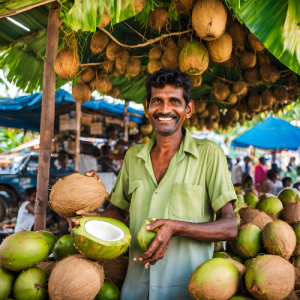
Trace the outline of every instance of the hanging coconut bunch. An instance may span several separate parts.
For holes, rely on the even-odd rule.
[[[207,107],[207,109],[209,113],[209,115],[211,119],[215,119],[219,117],[220,113],[219,114],[219,109],[217,105],[213,103],[214,104],[209,104]]]
[[[151,28],[160,32],[163,28],[165,28],[169,18],[169,15],[166,9],[167,8],[157,8],[156,10],[150,11],[148,19],[148,24]]]
[[[120,51],[121,51],[122,47],[113,41],[112,41],[107,45],[106,50],[106,55],[107,59],[114,61],[117,59],[117,56]]]
[[[196,115],[194,113],[189,120],[190,120],[190,126],[197,126],[198,124],[198,119]]]
[[[261,110],[262,104],[262,100],[260,96],[258,94],[254,93],[248,98],[248,107],[251,112],[259,112]]]
[[[189,15],[196,1],[197,0],[172,0],[172,4],[179,14]]]
[[[189,77],[193,85],[193,87],[199,87],[201,85],[202,81],[202,76],[200,75],[190,75],[188,74]]]
[[[72,95],[73,99],[77,102],[83,103],[89,101],[90,101],[91,97],[91,91],[90,86],[84,83],[77,83],[72,89]]]
[[[283,104],[287,101],[288,101],[288,96],[289,98],[288,91],[282,86],[278,86],[280,87],[275,88],[273,92],[273,94],[275,98],[278,103]]]
[[[207,106],[206,102],[205,102],[201,100],[197,101],[195,101],[195,110],[197,114],[201,114],[206,108],[206,104]]]
[[[226,61],[224,62],[224,66],[228,69],[235,69],[237,66],[237,60],[238,62],[237,55],[234,53],[232,53],[230,58]]]
[[[100,30],[101,31],[97,31],[93,37],[90,44],[90,48],[93,54],[97,55],[103,52],[107,46],[109,42],[108,36],[102,31]]]
[[[140,73],[141,69],[141,61],[139,59],[135,58],[131,58],[127,65],[126,72],[127,75],[130,76],[135,77]]]
[[[112,73],[112,74],[114,77],[118,77],[122,75],[116,70],[115,66],[114,65],[114,69]]]
[[[188,39],[186,37],[183,37],[179,38],[179,39],[177,43],[177,47],[180,49],[181,49],[188,43]]]
[[[247,69],[245,73],[245,76],[244,77],[247,82],[251,84],[256,84],[259,80],[260,78],[258,70],[255,68],[251,68],[253,69]]]
[[[208,67],[209,59],[209,55],[207,50],[203,44],[197,41],[193,40],[192,40],[185,45],[180,52],[179,61],[181,71],[193,75],[199,75],[203,73]]]
[[[213,118],[208,117],[205,121],[205,125],[206,129],[210,131],[215,130],[217,130],[219,128],[219,124],[212,119]]]
[[[95,86],[97,91],[100,93],[107,94],[112,90],[112,84],[109,79],[106,75],[100,75],[97,79]]]
[[[105,60],[102,65],[102,66],[104,73],[104,74],[108,74],[113,72],[115,68],[115,62],[111,60]]]
[[[199,115],[200,118],[207,118],[209,116],[209,112],[208,109],[204,109]]]
[[[267,89],[263,91],[261,95],[262,103],[262,110],[265,110],[271,107],[272,107],[273,104],[276,99],[275,98],[273,94],[270,90]]]
[[[249,44],[251,49],[256,53],[257,52],[262,52],[266,49],[265,48],[264,44],[257,39],[252,33],[248,33],[247,38]]]
[[[113,87],[109,93],[108,94],[109,96],[115,99],[122,99],[122,96],[119,89],[117,87]]]
[[[94,79],[89,83],[89,88],[90,86],[91,91],[94,91],[96,87],[95,86],[96,82],[96,78]]]
[[[163,54],[163,53],[160,47],[153,47],[149,52],[149,59],[152,60],[160,60]]]
[[[210,41],[207,42],[206,45],[209,53],[210,61],[214,62],[221,63],[228,60],[231,56],[232,48],[232,39],[230,35],[225,32],[218,38],[214,40]]]
[[[229,86],[226,84],[225,84],[222,82],[218,84],[217,85],[218,81],[214,80],[213,90],[215,99],[219,102],[223,102],[227,99],[231,92]]]
[[[270,65],[271,61],[270,60],[269,54],[268,56],[267,52],[262,52],[264,53],[257,53],[257,65],[259,66]]]
[[[129,53],[126,49],[122,49],[117,55],[116,61],[115,63],[115,67],[116,69],[120,74],[124,74],[126,70],[126,68],[130,59],[130,57]]]
[[[161,62],[163,66],[164,67],[172,69],[178,69],[179,65],[179,59],[180,49],[176,47],[176,45],[173,39],[168,39],[165,48],[165,50],[161,58]]]
[[[156,59],[152,59],[148,61],[147,68],[149,73],[152,74],[156,71],[160,70],[163,67],[161,61]]]
[[[63,50],[58,53],[54,63],[54,68],[56,73],[60,78],[64,80],[69,79],[74,79],[77,74],[80,63],[79,58],[75,50],[73,53],[72,51],[68,49],[64,49],[66,50]]]
[[[279,76],[279,74],[278,70],[275,66],[271,65],[264,65],[259,68],[259,72],[261,77],[265,82],[269,82],[274,83],[278,80]]]
[[[279,106],[278,102],[274,101],[276,102],[273,103],[272,110],[275,115],[277,114],[279,110]]]
[[[208,41],[214,40],[220,37],[224,33],[226,25],[227,19],[227,12],[223,4],[218,0],[198,0],[196,4],[194,5],[192,13],[192,24],[196,32],[201,39]]]
[[[247,69],[254,68],[256,64],[257,58],[255,53],[250,51],[247,51],[242,54],[240,58],[240,67],[243,69]]]
[[[232,20],[231,16],[228,16],[228,27],[226,31],[232,38],[233,47],[236,49],[243,52],[245,43],[246,37],[246,30],[244,26],[242,25],[237,21]]]
[[[237,110],[234,108],[229,108],[225,115],[226,120],[230,123],[231,122],[235,122],[239,120],[239,114],[238,110]]]
[[[246,82],[242,81],[238,81],[234,83],[232,88],[232,92],[237,95],[238,99],[242,99],[246,96],[248,91],[247,84]]]
[[[81,70],[81,81],[85,82],[83,83],[88,83],[92,81],[95,78],[96,74],[95,70],[94,69],[90,67],[86,67]]]
[[[283,79],[282,84],[283,82],[283,84],[286,88],[286,89],[290,91],[290,90],[294,90],[297,89],[298,85],[298,84],[295,80],[294,82],[293,76],[289,76],[288,78]]]
[[[237,95],[233,93],[230,93],[230,94],[226,100],[227,103],[233,105],[237,103],[238,99]]]
[[[241,101],[237,107],[237,111],[238,110],[240,115],[245,116],[247,114],[248,110],[248,108],[247,101]]]
[[[111,17],[108,14],[107,10],[105,9],[104,9],[101,21],[99,27],[99,28],[103,28],[109,25],[111,21]]]

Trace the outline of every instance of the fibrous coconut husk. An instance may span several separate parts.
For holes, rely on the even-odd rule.
[[[243,208],[242,207],[239,211],[239,213],[242,220],[247,210],[247,208],[250,206]]]
[[[243,69],[247,69],[254,68],[256,64],[257,58],[255,53],[250,51],[246,51],[248,52],[243,53],[240,58],[240,67]]]
[[[96,74],[95,70],[93,68],[89,67],[85,68],[84,67],[81,71],[81,80],[86,83],[89,83],[90,82],[95,78]]]
[[[259,68],[259,72],[262,79],[266,82],[271,82],[273,83],[277,81],[279,77],[279,73],[277,68],[275,66],[271,65],[264,65]]]
[[[115,67],[115,62],[111,60],[105,60],[102,65],[102,67],[105,72],[104,74],[108,74],[113,72]]]
[[[231,92],[229,86],[227,84],[221,83],[222,84],[215,86],[217,87],[213,89],[214,91],[214,95],[216,100],[220,102],[222,102],[226,100],[230,94]]]
[[[276,101],[273,103],[272,110],[274,114],[277,114],[279,110],[279,105]]]
[[[193,87],[199,87],[201,85],[202,81],[202,76],[200,75],[188,75],[193,85]]]
[[[288,202],[284,208],[283,210],[282,219],[288,223],[290,225],[294,225],[295,223],[300,221],[300,202],[298,201],[294,202]]]
[[[131,58],[127,65],[126,72],[126,74],[130,76],[135,77],[140,73],[141,69],[141,60],[137,58]]]
[[[193,126],[197,126],[198,124],[198,120],[196,115],[194,114],[190,117],[189,121],[190,119],[190,125]]]
[[[102,31],[100,30],[101,31],[97,31],[93,37],[90,44],[90,48],[93,54],[97,55],[103,52],[107,46],[109,42],[108,36]]]
[[[226,32],[232,37],[232,39],[233,47],[239,50],[239,51],[243,51],[244,49],[245,42],[246,36],[246,31],[243,25],[242,25],[237,21],[232,21],[228,21],[229,25]]]
[[[56,264],[56,261],[46,261],[42,262],[36,265],[36,267],[37,267],[44,270],[45,271],[50,275],[50,274],[54,268]]]
[[[247,38],[248,41],[251,48],[254,52],[261,52],[265,50],[265,48],[264,44],[257,39],[252,33],[248,33]]]
[[[117,87],[113,87],[112,90],[107,94],[113,98],[117,99],[121,99],[122,97],[122,96],[119,89]]]
[[[117,71],[115,67],[114,68],[114,69],[112,73],[113,76],[115,77],[119,77],[121,74]]]
[[[148,0],[134,0],[134,8],[136,13],[141,12],[143,9],[147,1]]]
[[[200,113],[199,116],[201,118],[207,118],[209,115],[209,111],[206,109]]]
[[[228,69],[235,69],[237,66],[237,55],[233,53],[232,53],[230,58],[226,61],[224,62],[224,66]]]
[[[169,49],[176,48],[176,44],[174,40],[172,38],[168,38],[164,40],[164,49]]]
[[[229,108],[225,115],[228,122],[234,122],[238,120],[239,118],[239,112],[234,108]]]
[[[72,95],[73,99],[77,102],[83,103],[89,101],[91,98],[91,91],[90,86],[84,83],[77,83],[72,89]]]
[[[247,87],[247,83],[243,81],[238,81],[234,83],[232,88],[232,92],[237,95],[238,98],[240,99],[244,98],[247,94],[248,90]]]
[[[247,114],[248,110],[248,108],[247,101],[241,101],[238,106],[237,108],[240,114],[240,115],[245,116]]]
[[[275,100],[276,100],[274,96],[273,97],[273,93],[269,90],[267,89],[263,91],[261,95],[262,103],[262,109],[265,110],[272,106]]]
[[[160,60],[162,56],[163,53],[160,47],[153,47],[149,52],[149,59],[152,60]]]
[[[169,17],[169,15],[165,8],[157,8],[156,10],[150,11],[148,19],[148,24],[151,28],[160,32],[166,25],[168,21]]]
[[[192,23],[195,30],[199,37],[202,39],[209,41],[219,38],[225,30],[227,19],[227,12],[223,4],[218,0],[199,0],[194,6],[192,13]]]
[[[174,48],[170,48],[166,49],[162,56],[161,61],[161,62],[163,66],[164,67],[172,69],[178,69],[179,67],[179,59],[180,49],[175,46]]]
[[[100,23],[99,28],[103,28],[109,25],[111,21],[111,17],[108,14],[108,13],[106,9],[104,9],[102,18]]]
[[[219,126],[217,122],[216,122],[211,118],[207,118],[207,120],[205,122],[205,126],[207,130],[211,131],[213,130],[217,130]]]
[[[96,79],[93,79],[89,84],[89,86],[92,92],[93,90],[94,92],[96,81]]]
[[[250,69],[246,70],[245,75],[245,79],[248,83],[252,84],[256,84],[258,82],[260,77],[259,74],[258,70],[255,68]]]
[[[235,265],[239,272],[241,279],[242,277],[245,273],[247,269],[246,266],[245,266],[241,263],[233,259],[229,256],[227,255],[229,254],[225,253],[228,257],[227,259],[233,264]]]
[[[186,44],[188,43],[188,39],[184,37],[182,37],[178,40],[177,45],[177,47],[180,49],[182,49],[185,45]]]
[[[149,73],[152,74],[156,71],[160,70],[162,68],[162,64],[160,60],[152,59],[150,60],[149,61],[147,67]]]
[[[226,101],[227,103],[232,105],[237,103],[238,99],[236,94],[230,93],[230,95],[228,97]]]
[[[97,91],[100,93],[108,94],[112,89],[112,84],[108,77],[106,75],[102,75],[97,78],[95,86]]]
[[[189,15],[193,6],[194,6],[196,0],[172,0],[172,4],[179,14]]]
[[[213,104],[209,104],[207,107],[208,112],[209,110],[209,114],[212,119],[214,119],[218,117],[220,115],[218,106],[216,104],[212,103]]]
[[[201,113],[206,109],[206,102],[205,102],[201,100],[197,101],[195,101],[195,109],[196,113],[200,114]]]
[[[273,94],[277,102],[281,103],[279,104],[284,104],[288,99],[288,91],[282,86],[278,86],[280,87],[275,88],[273,92]]]
[[[106,51],[106,55],[107,59],[114,61],[117,59],[117,54],[121,51],[122,47],[113,41],[111,41],[107,46]]]
[[[232,50],[232,39],[230,35],[225,32],[219,37],[219,38],[212,41],[208,41],[206,45],[209,52],[210,59],[213,63],[214,62],[220,63],[226,61],[230,58]]]
[[[71,79],[75,78],[76,75],[80,64],[79,58],[76,52],[72,52],[71,50],[67,49],[63,50],[58,53],[54,63],[54,68],[56,73],[60,78],[64,80],[67,79]]]
[[[126,49],[122,49],[117,55],[117,58],[115,64],[116,69],[120,74],[124,74],[128,63],[130,59],[130,57],[129,53]]]
[[[52,300],[94,300],[102,286],[104,281],[104,271],[102,266],[96,262],[94,262],[80,255],[71,255],[58,262],[52,271],[49,278],[48,287],[49,295]]]
[[[212,87],[214,91],[217,87],[218,87],[224,83],[219,79],[214,79],[212,83]]]
[[[271,63],[270,60],[270,59],[267,53],[265,52],[261,53],[257,53],[257,65],[260,66],[269,65]]]
[[[266,224],[273,222],[272,218],[266,214],[266,213],[253,208],[252,206],[248,206],[245,210],[245,212],[242,218],[241,222],[241,226],[248,224],[253,224],[257,226],[262,230],[263,230]]]
[[[255,94],[250,95],[249,99],[248,100],[248,107],[251,111],[252,112],[257,112],[261,110],[262,102],[262,101],[261,97],[257,94],[253,93]]]

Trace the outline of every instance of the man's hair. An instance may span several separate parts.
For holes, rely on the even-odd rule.
[[[287,182],[293,180],[289,177],[286,177],[282,179],[282,183],[285,188]]]
[[[59,153],[58,160],[61,162],[65,160],[67,157],[68,159],[68,154],[66,153]]]
[[[261,163],[267,159],[263,156],[259,158],[259,160]]]
[[[274,176],[274,171],[271,169],[267,171],[267,178],[271,180]]]
[[[161,69],[157,71],[152,74],[147,75],[146,82],[147,99],[148,105],[149,105],[151,97],[151,93],[152,87],[159,88],[164,88],[166,84],[169,84],[174,86],[178,88],[179,87],[183,87],[183,96],[187,106],[191,99],[191,93],[193,86],[191,81],[186,73],[181,72],[167,68],[161,68]]]
[[[24,196],[30,197],[35,191],[36,193],[36,187],[30,187],[32,188],[27,188],[24,193]]]

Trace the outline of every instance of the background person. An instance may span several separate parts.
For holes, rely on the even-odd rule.
[[[241,161],[239,157],[236,159],[236,163],[232,168],[232,180],[233,184],[240,184],[242,182],[243,172],[243,168],[240,162]]]
[[[262,156],[259,160],[259,163],[255,168],[254,172],[255,188],[258,188],[260,182],[265,179],[267,178],[267,173],[266,158]]]

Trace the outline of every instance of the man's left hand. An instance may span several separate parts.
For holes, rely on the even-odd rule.
[[[150,265],[154,265],[157,261],[162,260],[166,252],[169,247],[171,242],[171,238],[175,232],[175,221],[171,220],[163,219],[159,219],[154,222],[146,226],[146,230],[152,231],[157,228],[159,229],[155,237],[150,245],[148,249],[141,257],[132,259],[135,261],[140,261],[145,263],[145,268],[148,269]]]

